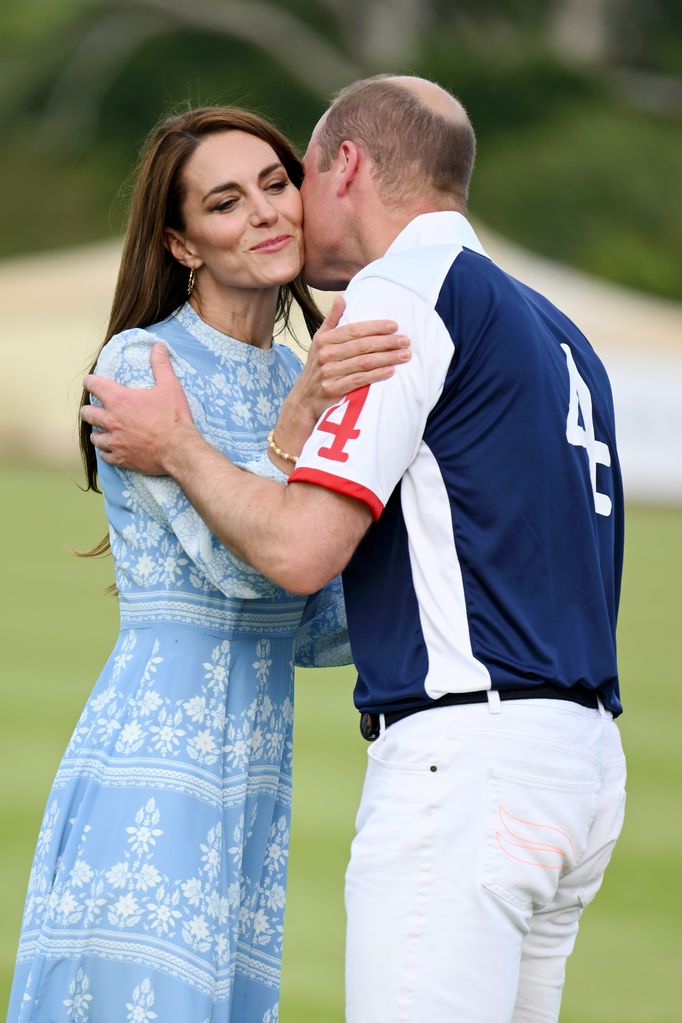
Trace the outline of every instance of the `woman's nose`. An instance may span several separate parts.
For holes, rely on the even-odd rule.
[[[253,224],[272,223],[276,220],[278,215],[277,211],[269,200],[267,196],[261,194],[252,201],[251,220]]]

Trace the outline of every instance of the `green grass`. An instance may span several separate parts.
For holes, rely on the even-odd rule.
[[[679,573],[674,572],[682,545],[682,510],[629,509],[627,554],[620,629],[621,664],[626,712],[621,721],[629,765],[629,804],[624,833],[596,903],[586,911],[575,955],[571,958],[561,1023],[668,1023],[679,1018],[682,897],[679,870],[682,824],[679,809],[682,756],[678,733],[682,716],[682,693],[675,635],[682,609]],[[114,639],[117,616],[115,600],[104,593],[111,576],[110,563],[75,560],[66,546],[85,547],[97,540],[104,526],[97,497],[81,494],[67,476],[36,470],[0,472],[0,491],[5,521],[4,605],[0,623],[3,686],[0,761],[2,784],[0,867],[0,955],[2,999],[7,997],[25,889],[39,823],[51,780],[81,707]],[[297,681],[295,801],[281,1023],[343,1023],[343,875],[364,768],[364,747],[351,703],[352,671],[300,672]]]

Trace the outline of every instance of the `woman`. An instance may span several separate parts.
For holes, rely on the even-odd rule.
[[[121,611],[121,634],[73,734],[48,801],[31,877],[8,1020],[14,1023],[146,1021],[274,1023],[277,1012],[291,795],[293,665],[345,664],[350,660],[339,581],[307,600],[287,594],[221,548],[171,479],[140,476],[97,462],[85,427],[80,439],[90,488],[103,487]],[[134,387],[152,384],[148,355],[155,340],[164,341],[190,401],[196,423],[216,447],[253,472],[278,475],[273,460],[287,459],[269,433],[302,367],[290,349],[271,343],[276,318],[286,318],[295,299],[311,329],[319,326],[321,317],[299,277],[302,266],[301,165],[283,135],[258,116],[231,108],[203,108],[169,120],[151,136],[141,160],[107,338],[96,363],[97,372]],[[298,392],[313,393],[314,364]],[[379,367],[363,383],[390,373]]]

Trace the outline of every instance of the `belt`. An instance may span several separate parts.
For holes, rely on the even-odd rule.
[[[596,692],[582,687],[565,687],[550,683],[544,683],[534,686],[510,689],[495,690],[499,695],[500,700],[553,699],[573,702],[592,709],[597,709],[599,704]],[[401,710],[389,712],[384,715],[385,728],[409,716],[432,708],[482,703],[488,700],[488,689],[475,692],[449,693],[428,704],[424,704]],[[380,735],[380,715],[363,711],[360,717],[360,732],[367,741],[374,741]]]

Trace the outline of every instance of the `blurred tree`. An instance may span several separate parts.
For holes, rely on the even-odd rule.
[[[682,4],[665,0],[654,0],[644,5],[639,0],[555,0],[548,21],[548,38],[556,53],[568,62],[589,64],[601,67],[615,86],[632,105],[664,115],[682,114],[682,82],[679,77],[682,67]],[[669,64],[666,68],[660,54],[668,54]]]
[[[93,140],[104,96],[139,46],[148,39],[187,28],[216,34],[257,46],[304,86],[323,95],[331,94],[348,81],[361,75],[364,69],[293,13],[275,5],[257,0],[195,0],[190,5],[183,0],[119,0],[115,7],[99,2],[100,17],[85,23],[67,59],[55,78],[43,109],[42,131],[75,150],[83,150]]]
[[[682,42],[682,4],[675,0],[489,0],[314,0],[3,0],[0,15],[0,186],[6,199],[0,215],[0,254],[74,243],[120,231],[122,217],[109,217],[115,195],[135,160],[139,144],[158,117],[188,104],[231,102],[252,107],[274,118],[301,144],[332,93],[352,79],[380,71],[414,71],[434,78],[458,93],[471,112],[481,144],[471,206],[477,215],[531,247],[624,282],[678,297],[682,275],[682,197],[679,190]]]
[[[628,0],[555,0],[548,20],[550,41],[561,56],[573,61],[583,61],[587,63],[604,63],[610,61],[617,53],[618,30],[617,23]]]
[[[436,11],[433,0],[319,0],[323,5],[334,14],[343,32],[343,37],[349,52],[358,54],[360,62],[368,69],[395,69],[405,66],[414,60],[419,48],[419,42],[425,30],[433,23]]]
[[[139,0],[119,0],[114,4],[101,0],[70,0],[62,10],[62,19],[53,23],[55,28],[65,25],[76,29],[53,80],[43,108],[41,129],[47,141],[50,137],[80,150],[86,147],[94,135],[102,100],[137,48],[151,37],[187,28],[219,34],[259,47],[305,87],[325,98],[348,82],[378,68],[396,68],[413,60],[422,33],[430,21],[431,5],[429,0],[320,0],[320,5],[332,15],[339,28],[340,40],[331,39],[311,23],[309,4],[306,17],[281,4],[257,0]],[[43,70],[42,65],[29,63],[25,88],[30,89]]]

